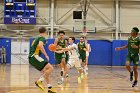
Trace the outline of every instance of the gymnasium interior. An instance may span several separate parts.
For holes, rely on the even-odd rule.
[[[45,27],[47,30],[47,43],[44,48],[49,56],[49,62],[53,65],[54,69],[50,77],[52,85],[56,89],[56,93],[140,93],[140,87],[139,85],[140,77],[138,77],[138,85],[136,89],[132,87],[132,82],[129,81],[129,72],[125,69],[126,58],[128,51],[127,49],[119,51],[115,51],[115,47],[120,47],[128,44],[128,37],[130,37],[132,28],[137,26],[140,30],[140,0],[0,0],[0,53],[4,47],[5,51],[5,58],[3,58],[1,53],[0,56],[0,93],[43,93],[34,83],[38,78],[41,73],[29,64],[28,59],[30,47],[33,41],[38,34],[38,29],[41,27]],[[65,31],[65,39],[72,36],[76,38],[75,44],[79,42],[81,36],[85,36],[87,40],[91,47],[91,52],[89,53],[88,66],[88,74],[82,82],[83,83],[78,83],[77,79],[78,73],[76,69],[72,68],[69,73],[69,78],[68,82],[62,85],[57,84],[59,73],[60,72],[54,57],[54,52],[52,52],[47,48],[50,44],[54,43],[55,38],[58,38],[58,31]],[[47,83],[43,83],[47,91]],[[138,65],[138,72],[140,75],[140,69]]]

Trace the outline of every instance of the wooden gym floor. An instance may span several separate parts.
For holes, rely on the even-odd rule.
[[[52,84],[57,91],[57,93],[136,93],[132,87],[131,88],[131,84],[129,81],[129,73],[122,67],[117,67],[93,66],[90,65],[89,68],[89,73],[87,77],[88,78],[85,78],[81,84],[78,84],[77,79],[77,74],[78,76],[76,69],[72,68],[68,76],[70,77],[68,83],[63,84],[63,86],[57,85],[57,80],[59,76],[59,72],[57,67],[54,67],[54,70],[51,76]],[[35,86],[34,82],[40,75],[40,73],[32,67],[28,65],[0,65],[0,93],[43,93]],[[140,93],[140,88],[138,85],[139,91],[138,89],[137,93]],[[139,73],[140,76],[140,70],[140,69],[138,69]],[[140,77],[139,77],[138,81],[140,82]],[[46,84],[43,85],[46,86]]]

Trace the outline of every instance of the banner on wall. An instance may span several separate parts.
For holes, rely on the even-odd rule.
[[[36,24],[36,18],[9,18],[5,17],[4,19],[4,23],[7,24]]]

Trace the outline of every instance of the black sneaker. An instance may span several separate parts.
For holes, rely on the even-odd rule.
[[[56,93],[55,89],[51,88],[48,88],[48,93]]]
[[[137,81],[134,81],[132,85],[132,87],[135,87],[137,85]]]
[[[61,70],[60,75],[63,76],[63,71],[62,72]]]
[[[130,72],[130,81],[133,81],[133,72],[134,71]]]

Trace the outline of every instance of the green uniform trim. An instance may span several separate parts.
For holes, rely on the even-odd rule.
[[[33,56],[34,57],[30,57],[29,59],[29,63],[38,70],[41,71],[48,63],[46,60],[42,61],[40,61]]]

